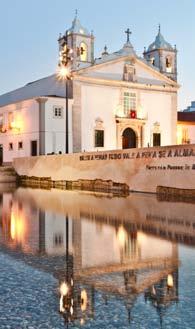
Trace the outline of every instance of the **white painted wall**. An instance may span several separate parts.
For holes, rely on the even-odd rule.
[[[31,141],[36,139],[39,143],[39,106],[36,100],[30,99],[3,107],[0,108],[0,114],[3,114],[4,118],[4,124],[7,130],[7,133],[0,133],[0,144],[3,144],[3,162],[12,162],[13,158],[26,156],[30,156]],[[14,120],[18,125],[21,129],[8,129],[8,113],[13,111]],[[19,150],[18,147],[18,142],[23,142],[23,149]],[[13,143],[13,150],[9,150],[9,143]]]
[[[103,121],[104,135],[104,148],[98,148],[98,150],[104,150],[116,149],[116,128],[115,115],[120,96],[120,89],[118,88],[102,86],[92,85],[83,85],[81,90],[82,114],[81,119],[82,141],[82,151],[97,150],[94,146],[94,132],[96,124],[95,120],[100,117]]]
[[[45,132],[46,130],[45,137],[45,153],[53,153],[51,152],[58,153],[60,151],[65,154],[65,124],[66,126],[65,100],[64,98],[50,97],[46,103],[45,106]],[[69,152],[72,152],[72,100],[69,100],[69,107],[68,111],[69,117]],[[63,114],[62,118],[56,118],[54,115],[54,107],[58,106],[56,107],[62,107],[63,109]]]
[[[175,129],[175,134],[176,136],[176,124],[174,128],[172,126],[172,118],[173,112],[172,105],[172,94],[165,93],[161,92],[140,92],[140,101],[142,105],[147,118],[146,123],[144,129],[144,147],[147,147],[147,145],[153,146],[153,135],[154,125],[157,121],[160,125],[159,127],[161,135],[161,146],[170,145],[175,143],[172,139],[172,128]],[[173,110],[176,111],[176,109]]]
[[[3,162],[12,162],[13,158],[31,156],[31,140],[37,140],[37,151],[39,155],[39,104],[35,99],[31,99],[25,101],[13,104],[0,108],[0,114],[3,114],[4,120],[4,124],[7,130],[7,133],[0,133],[0,144],[3,144]],[[45,154],[53,152],[57,153],[60,151],[65,154],[65,98],[49,97],[48,98],[45,104]],[[72,153],[72,99],[69,102],[69,149]],[[14,121],[19,125],[20,129],[8,129],[8,113],[13,111]],[[63,118],[55,118],[53,110],[55,106],[63,107]],[[19,141],[23,143],[23,148],[19,151],[18,146]],[[13,150],[9,150],[9,143],[13,143]]]
[[[123,92],[129,90],[126,88],[124,89],[116,87],[95,85],[86,85],[82,84],[82,95],[82,116],[81,120],[82,138],[82,151],[93,151],[97,150],[94,146],[94,138],[95,122],[97,118],[101,118],[103,121],[104,135],[104,148],[97,148],[100,150],[108,150],[117,148],[116,121],[115,115],[118,107],[121,102],[121,89],[123,94]],[[162,146],[174,144],[172,137],[176,132],[176,122],[174,127],[173,125],[172,118],[173,114],[176,110],[172,105],[172,95],[173,94],[159,91],[137,91],[137,98],[139,101],[146,116],[146,123],[144,127],[144,146],[147,147],[147,145],[153,146],[153,136],[154,124],[158,121],[161,135],[161,144]],[[129,122],[129,127],[131,127],[131,119]],[[175,132],[173,135],[173,128]],[[136,92],[133,89],[132,92]]]

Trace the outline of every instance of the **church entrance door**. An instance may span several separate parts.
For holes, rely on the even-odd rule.
[[[132,148],[136,148],[136,135],[133,129],[131,128],[127,128],[123,131],[122,138],[122,148],[125,149]]]

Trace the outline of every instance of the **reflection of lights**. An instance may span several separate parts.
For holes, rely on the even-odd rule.
[[[16,221],[13,213],[11,213],[11,222],[10,229],[11,233],[10,231],[11,235],[11,237],[14,241],[15,238],[16,232]]]
[[[155,295],[156,295],[156,290],[154,286],[152,286],[152,294]]]
[[[12,211],[11,214],[10,232],[11,236],[12,239],[17,241],[18,242],[22,242],[23,238],[24,240],[25,232],[25,223],[23,218]]]
[[[87,299],[87,294],[86,290],[82,290],[81,293],[81,310],[84,311],[87,309],[87,301],[88,297]]]
[[[172,274],[169,274],[167,277],[167,286],[170,288],[172,288],[174,284],[173,282],[173,278]]]
[[[127,242],[127,233],[123,226],[120,226],[118,230],[117,237],[117,239],[119,243],[120,247],[124,247],[125,245],[126,240]]]
[[[85,322],[83,318],[80,320],[80,324],[83,325],[84,325]]]
[[[146,239],[146,235],[142,232],[138,232],[137,235],[137,240],[139,244],[143,244],[144,243]]]
[[[71,305],[70,310],[70,314],[73,315],[73,311],[74,313],[73,308]]]
[[[62,296],[66,296],[68,293],[68,289],[69,291],[68,286],[65,282],[63,282],[60,287],[60,293]]]

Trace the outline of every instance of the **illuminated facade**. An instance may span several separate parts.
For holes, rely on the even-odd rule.
[[[166,41],[159,30],[155,40],[145,51],[142,58],[137,55],[130,41],[131,32],[127,29],[127,40],[121,49],[113,53],[109,53],[106,45],[100,58],[94,59],[94,35],[82,26],[76,14],[70,29],[58,38],[60,59],[61,62],[65,44],[70,50],[68,55],[72,79],[69,83],[67,96],[69,108],[69,114],[68,131],[66,131],[66,123],[65,86],[64,81],[58,81],[55,75],[36,81],[10,93],[0,96],[0,149],[3,153],[3,162],[11,162],[14,157],[41,155],[53,153],[65,153],[66,147],[66,133],[68,136],[69,152],[90,151],[167,145],[176,144],[177,110],[177,93],[179,86],[177,82],[177,50]]]

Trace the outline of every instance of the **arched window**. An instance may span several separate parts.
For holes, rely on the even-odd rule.
[[[87,61],[88,57],[88,52],[87,45],[83,42],[81,42],[80,47],[80,60],[83,61]]]
[[[169,56],[167,56],[166,59],[166,72],[171,73],[172,71],[172,58]]]

